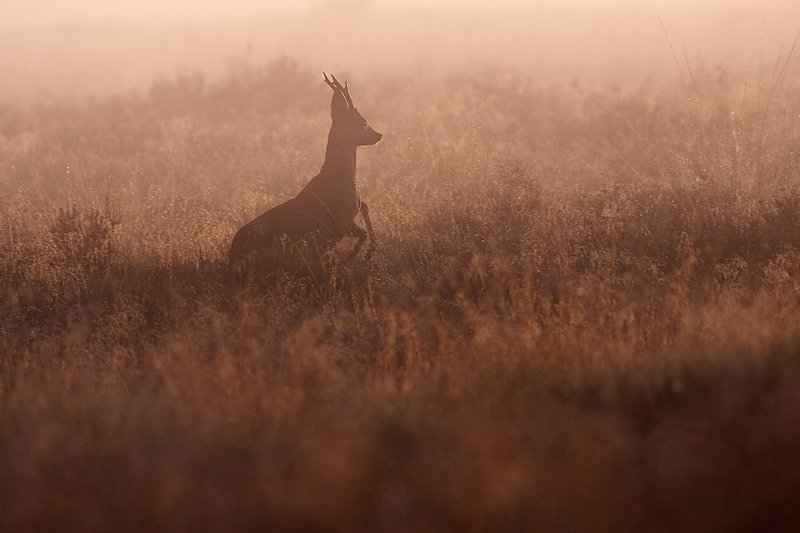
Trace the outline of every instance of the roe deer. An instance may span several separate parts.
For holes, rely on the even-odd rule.
[[[358,237],[357,241],[347,260],[354,258],[369,236],[370,242],[366,258],[370,257],[375,245],[375,240],[367,204],[361,201],[356,188],[356,150],[358,146],[375,145],[383,136],[372,129],[353,104],[347,83],[343,87],[333,75],[330,81],[324,72],[324,82],[333,90],[331,105],[332,124],[329,133],[324,163],[319,173],[293,198],[267,211],[240,228],[234,237],[229,252],[229,267],[232,275],[239,280],[280,271],[287,266],[287,257],[292,254],[300,255],[304,263],[303,250],[317,253],[330,250],[345,236]],[[366,231],[354,221],[360,211],[364,220]]]

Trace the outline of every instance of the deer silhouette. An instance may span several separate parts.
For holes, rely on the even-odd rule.
[[[366,259],[370,258],[376,244],[367,204],[360,199],[356,184],[356,152],[358,146],[373,145],[382,139],[382,134],[372,129],[353,104],[347,81],[343,86],[332,74],[330,79],[323,73],[325,83],[332,89],[331,112],[332,123],[329,133],[324,162],[320,171],[295,197],[265,212],[239,229],[233,239],[229,253],[229,269],[235,278],[241,280],[260,277],[286,269],[290,257],[300,258],[308,268],[308,261],[318,262],[322,254],[330,250],[346,236],[359,238],[346,260],[354,258],[369,237],[369,243]],[[360,211],[366,226],[366,231],[354,221]]]

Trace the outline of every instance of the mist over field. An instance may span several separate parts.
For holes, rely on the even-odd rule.
[[[800,76],[800,5],[787,1],[425,1],[355,0],[255,2],[3,0],[0,17],[0,531],[58,530],[207,531],[255,530],[394,531],[797,531],[800,487]],[[233,237],[268,209],[296,197],[318,172],[347,186],[317,188],[355,212],[355,228],[321,247],[283,232],[276,264],[294,267],[234,269]],[[306,198],[280,222],[293,229],[314,205]],[[358,116],[323,71],[348,82]],[[357,143],[356,198],[349,176]]]
[[[781,49],[788,47],[797,30],[800,6],[789,0],[676,2],[663,0],[452,2],[400,2],[359,0],[287,2],[135,2],[62,2],[53,0],[32,2],[10,1],[0,6],[0,68],[5,78],[0,90],[0,100],[102,96],[146,89],[154,79],[197,70],[217,80],[243,61],[260,63],[288,56],[316,72],[324,68],[363,75],[398,73],[426,75],[490,66],[517,69],[541,81],[563,80],[594,84],[636,85],[647,79],[667,80],[675,76],[673,61],[660,22],[664,24],[682,62],[685,57],[699,65],[719,67],[735,77],[771,70]]]

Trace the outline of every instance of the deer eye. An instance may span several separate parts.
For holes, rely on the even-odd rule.
[[[361,124],[364,129],[366,129],[368,126],[368,124],[366,120],[364,119]]]

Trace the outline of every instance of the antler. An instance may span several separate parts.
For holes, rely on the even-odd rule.
[[[340,92],[344,98],[347,104],[350,108],[354,108],[353,102],[349,92],[349,87],[346,81],[343,87],[338,81],[333,74],[331,75],[332,81],[328,79],[327,74],[323,72],[324,80],[334,92]]]

